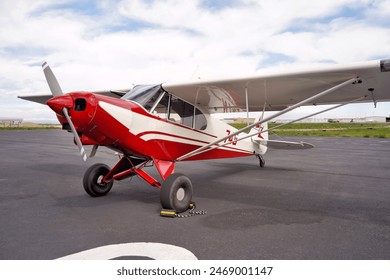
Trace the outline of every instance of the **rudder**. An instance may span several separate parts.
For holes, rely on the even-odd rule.
[[[268,124],[269,123],[265,122],[264,123],[257,125],[251,129],[250,134],[255,134],[255,135],[251,137],[252,142],[256,153],[262,155],[266,153],[267,149],[266,142],[267,144],[268,136]],[[256,122],[260,121],[263,117],[263,113],[262,115],[257,118],[256,118],[255,122]],[[264,131],[266,132],[261,132]]]

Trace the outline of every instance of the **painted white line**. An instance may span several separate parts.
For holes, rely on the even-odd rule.
[[[168,244],[156,243],[141,242],[139,243],[127,243],[103,246],[84,251],[59,258],[59,260],[107,260],[121,257],[130,256],[146,257],[157,260],[197,260],[197,257],[193,253],[188,250],[184,248]]]

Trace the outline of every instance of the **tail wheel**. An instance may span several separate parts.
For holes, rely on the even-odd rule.
[[[113,185],[113,181],[108,182],[103,184],[102,180],[107,173],[108,173],[110,169],[107,165],[103,164],[94,164],[85,172],[83,180],[83,185],[85,190],[90,196],[94,197],[103,196],[107,194],[111,189]]]
[[[262,166],[262,169],[265,165],[265,160],[263,156],[259,154],[256,155],[256,156],[259,160],[259,164],[261,168]]]
[[[179,213],[187,210],[192,199],[192,184],[189,178],[179,173],[175,173],[171,175],[162,183],[160,197],[161,204],[164,209],[170,209],[174,210]]]

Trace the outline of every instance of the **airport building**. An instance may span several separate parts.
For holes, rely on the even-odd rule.
[[[19,127],[23,120],[24,119],[16,119],[4,118],[0,118],[0,127]]]
[[[355,118],[308,118],[298,122],[296,123],[381,123],[390,122],[390,117],[382,116],[367,116],[369,117]],[[249,124],[254,122],[254,118],[223,118],[225,119],[221,119],[227,123],[249,123]],[[277,119],[272,122],[279,123],[286,123],[291,121],[293,120],[287,119]]]

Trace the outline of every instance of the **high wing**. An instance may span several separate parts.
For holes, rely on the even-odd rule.
[[[48,100],[52,98],[54,96],[50,94],[51,95],[38,95],[22,96],[18,96],[19,98],[30,101],[46,105]],[[88,91],[93,93],[111,97],[115,97],[119,98],[126,94],[130,89],[123,89],[119,90],[113,90],[93,91]]]
[[[326,66],[299,71],[264,75],[244,78],[175,83],[162,83],[164,90],[202,108],[210,113],[216,113],[248,111],[260,111],[264,109],[270,111],[279,111],[317,94],[351,79],[357,79],[350,85],[343,87],[333,93],[317,99],[312,103],[306,105],[336,104],[348,102],[390,101],[390,59],[343,65]],[[363,96],[368,96],[365,100],[356,100]]]

